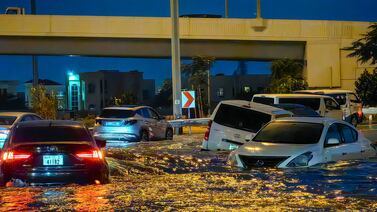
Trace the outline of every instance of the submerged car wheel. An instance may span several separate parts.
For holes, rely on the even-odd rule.
[[[140,141],[149,141],[149,134],[146,130],[142,130],[144,131],[141,131],[140,136]]]
[[[173,140],[173,129],[172,128],[168,128],[166,131],[166,140]]]

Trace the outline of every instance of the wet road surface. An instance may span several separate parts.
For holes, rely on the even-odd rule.
[[[269,168],[249,170],[232,169],[225,164],[227,153],[223,152],[201,152],[200,147],[202,135],[180,136],[173,141],[163,141],[143,143],[132,145],[127,148],[113,148],[107,151],[107,159],[111,168],[111,183],[104,185],[91,185],[87,186],[73,185],[54,187],[16,187],[0,188],[0,211],[16,211],[51,210],[70,211],[74,210],[89,211],[138,210],[182,210],[191,211],[226,210],[249,211],[254,209],[277,210],[346,210],[344,209],[375,211],[377,207],[377,160],[344,162],[329,164],[319,168],[285,170]]]

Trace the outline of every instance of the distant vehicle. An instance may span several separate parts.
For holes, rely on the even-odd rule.
[[[365,159],[376,156],[376,151],[369,140],[357,131],[355,127],[348,123],[330,118],[319,118],[293,117],[291,118],[284,118],[272,121],[259,131],[252,141],[242,146],[238,149],[232,152],[229,157],[229,162],[231,165],[243,168],[266,167],[291,168],[297,168],[308,167],[325,163],[346,160]]]
[[[124,141],[135,142],[162,139],[173,140],[173,129],[169,123],[152,108],[147,106],[124,106],[122,107],[112,107],[104,108],[100,116],[96,120],[96,125],[93,131],[94,137],[110,141]]]
[[[358,96],[353,92],[349,90],[335,90],[326,89],[322,90],[302,90],[296,91],[293,93],[309,94],[313,94],[329,96],[335,99],[341,107],[345,121],[349,122],[355,126],[363,121],[362,103]]]
[[[257,94],[252,97],[252,102],[255,102],[269,105],[280,104],[298,104],[303,105],[312,109],[317,112],[320,116],[334,118],[339,120],[343,120],[343,113],[339,105],[332,97],[319,95],[307,94]]]
[[[81,123],[70,121],[54,121],[42,120],[19,123],[12,129],[12,134],[5,144],[1,154],[0,172],[2,176],[2,185],[13,179],[19,179],[31,184],[57,184],[74,182],[85,183],[107,183],[109,180],[109,169],[106,161],[100,148],[104,148],[107,142],[99,140],[95,141],[88,130]]]
[[[25,13],[25,8],[17,7],[8,7],[7,9],[6,7],[5,14],[10,15],[24,15]]]
[[[310,108],[303,105],[297,104],[292,104],[286,103],[288,104],[275,104],[272,106],[276,107],[289,111],[293,113],[293,117],[320,117],[320,116],[317,112]]]
[[[0,112],[0,149],[2,148],[5,141],[8,137],[11,130],[17,123],[22,122],[38,120],[41,120],[42,118],[36,114],[32,113],[20,112]]]
[[[179,17],[188,18],[222,18],[222,15],[210,14],[184,14],[186,15],[182,15]]]
[[[255,134],[259,131],[259,129],[272,120],[283,117],[289,117],[293,115],[291,112],[275,107],[256,103],[250,103],[249,101],[237,100],[229,100],[220,102],[215,109],[209,121],[208,128],[201,146],[203,150],[234,150],[245,143],[250,141]]]

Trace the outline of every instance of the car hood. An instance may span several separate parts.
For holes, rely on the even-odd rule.
[[[238,154],[242,155],[259,156],[291,156],[297,154],[303,153],[309,151],[313,151],[318,150],[319,146],[317,142],[317,144],[283,144],[279,143],[257,142],[251,142],[242,146],[238,149],[237,149],[235,153]]]

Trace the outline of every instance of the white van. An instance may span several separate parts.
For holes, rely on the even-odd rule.
[[[251,140],[252,138],[259,130],[263,126],[272,120],[283,117],[291,117],[293,113],[282,109],[266,105],[240,100],[229,100],[220,102],[215,109],[210,119],[210,121],[202,143],[202,150],[233,150]]]
[[[345,121],[349,122],[355,126],[359,123],[362,122],[363,116],[362,107],[362,103],[358,96],[353,92],[349,90],[339,90],[323,89],[321,90],[302,90],[296,91],[293,93],[308,94],[313,94],[329,96],[335,99],[341,107]]]
[[[334,118],[339,120],[343,120],[343,113],[339,105],[332,97],[320,95],[306,94],[257,94],[253,96],[252,101],[253,102],[269,105],[280,104],[299,104],[311,108],[317,112],[321,116]]]

